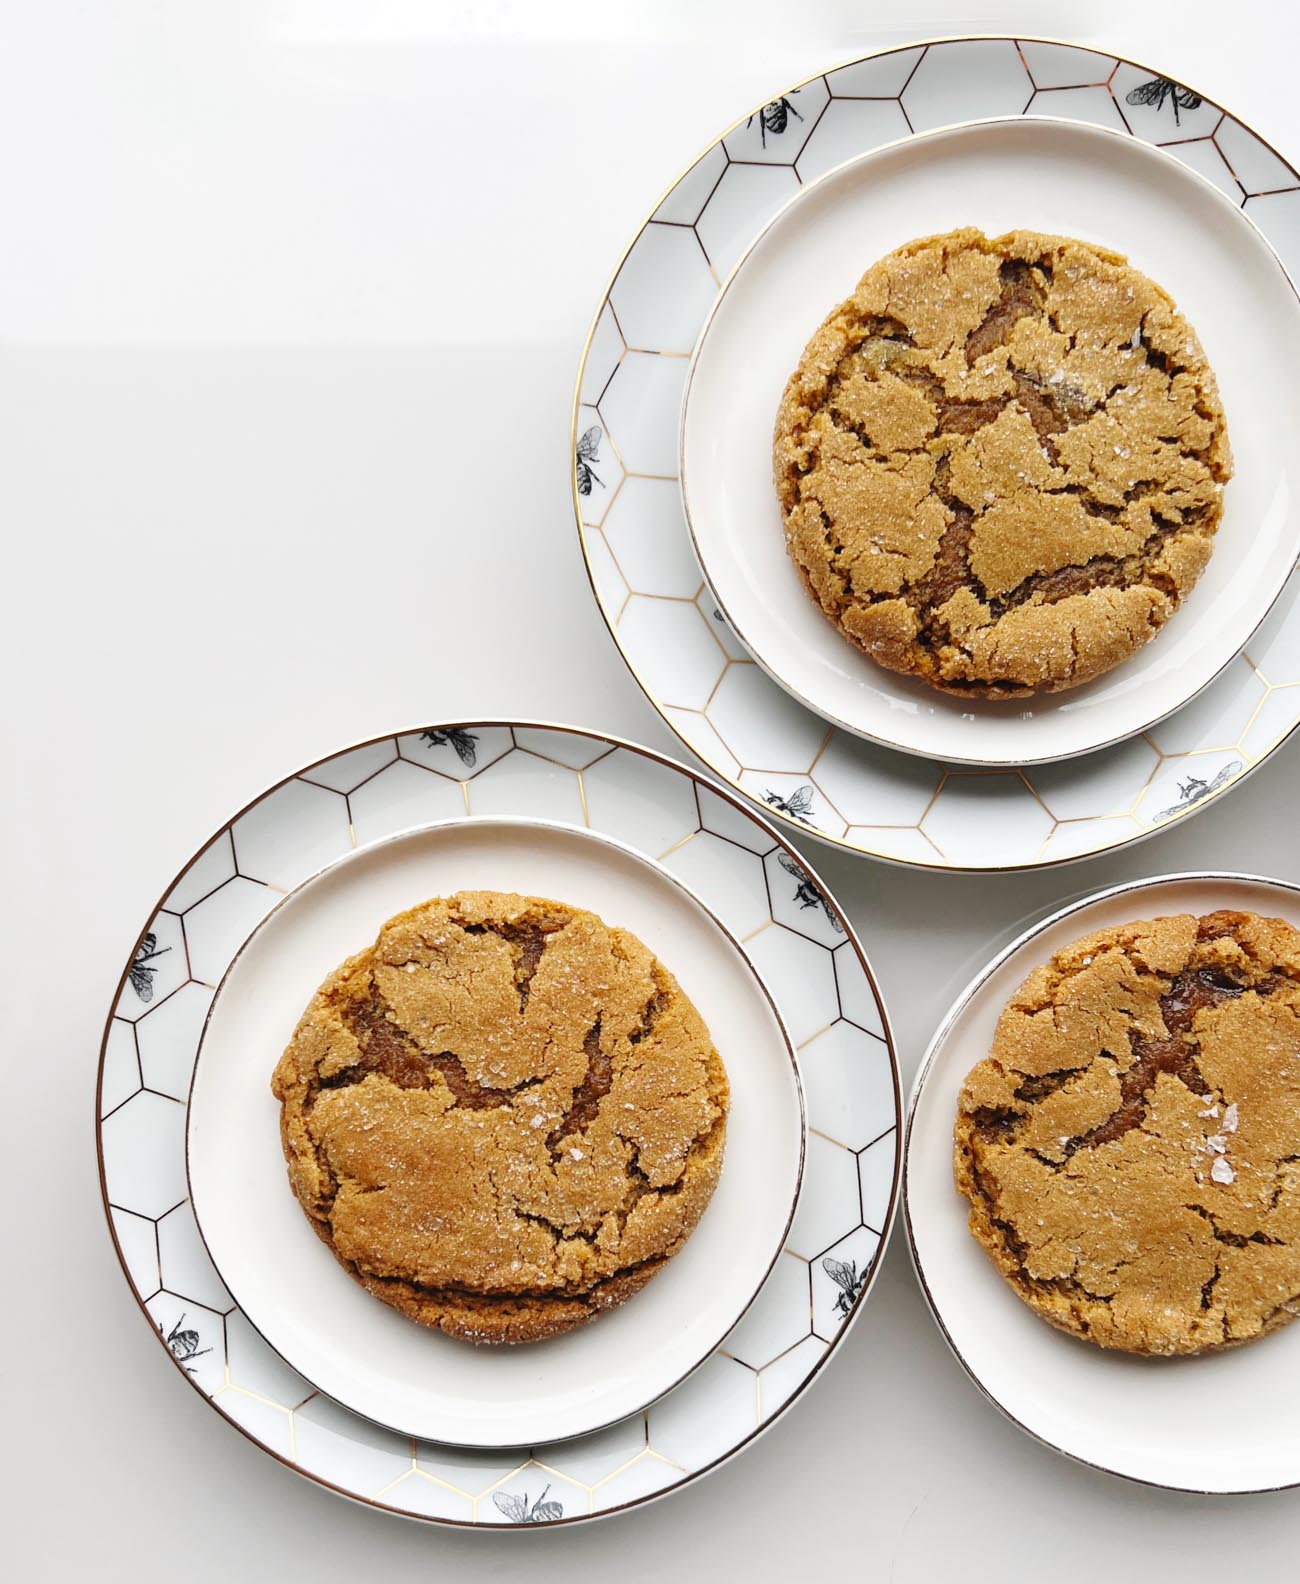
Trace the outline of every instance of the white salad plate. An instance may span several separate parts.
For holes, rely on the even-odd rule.
[[[534,820],[460,817],[350,852],[282,901],[248,938],[217,988],[198,1053],[188,1105],[188,1169],[192,1205],[207,1251],[249,1323],[308,1380],[346,1407],[406,1435],[479,1448],[501,1448],[592,1433],[636,1412],[682,1381],[722,1343],[760,1290],[785,1242],[799,1186],[804,1148],[802,1095],[793,1049],[761,981],[729,933],[684,885],[635,850],[586,828]],[[339,963],[375,937],[385,920],[428,898],[477,888],[559,899],[630,930],[669,966],[703,1017],[727,1070],[731,1096],[721,1179],[698,1226],[683,1248],[638,1296],[598,1320],[549,1341],[517,1347],[474,1347],[422,1327],[375,1299],[347,1274],[317,1235],[288,1188],[269,1073],[316,988]]]
[[[436,725],[350,747],[274,785],[225,824],[171,883],[129,956],[104,1033],[97,1090],[102,1191],[115,1244],[131,1289],[172,1362],[220,1414],[281,1462],[345,1496],[407,1516],[468,1526],[561,1524],[623,1510],[676,1489],[713,1468],[771,1425],[828,1360],[870,1290],[897,1196],[900,1104],[897,1069],[883,1006],[854,930],[804,859],[742,800],[682,765],[604,734],[548,725],[495,721]],[[513,1446],[466,1446],[396,1430],[343,1406],[266,1341],[271,1334],[309,1367],[383,1417],[393,1382],[343,1346],[353,1336],[396,1349],[428,1405],[440,1383],[449,1426],[456,1389],[464,1412],[475,1381],[484,1422],[529,1412],[526,1349],[456,1352],[468,1374],[463,1390],[411,1349],[446,1355],[447,1339],[419,1330],[357,1290],[311,1233],[286,1184],[267,1075],[315,983],[391,913],[450,886],[522,884],[594,907],[659,949],[709,1018],[735,1085],[733,1128],[720,1185],[692,1240],[644,1292],[572,1337],[609,1376],[600,1408],[574,1403],[573,1374],[552,1373],[549,1423],[530,1421]],[[694,1339],[658,1335],[623,1399],[647,1403],[592,1434],[564,1435],[611,1412],[643,1300]],[[728,1304],[744,1313],[679,1385],[652,1355],[662,1346],[686,1370],[710,1340],[696,1308],[720,1331]],[[798,1176],[798,1087],[789,1047],[795,1048],[807,1116],[803,1170]],[[747,1274],[733,1279],[715,1241],[725,1235]],[[754,1176],[754,1152],[771,1147],[771,1187]],[[190,1195],[191,1178],[217,1262],[209,1256]],[[306,1312],[313,1295],[324,1305],[315,1335]],[[673,1266],[705,1265],[679,1287]],[[350,1328],[347,1339],[320,1335],[335,1324]],[[495,1362],[506,1384],[485,1381]]]
[[[1244,1492],[1300,1485],[1300,1325],[1291,1325],[1243,1346],[1193,1357],[1149,1359],[1097,1348],[1053,1328],[1020,1300],[967,1231],[967,1202],[953,1186],[953,1128],[961,1085],[968,1071],[988,1053],[1000,1010],[1032,969],[1083,934],[1135,920],[1228,909],[1279,917],[1300,928],[1300,887],[1250,876],[1204,873],[1167,876],[1116,886],[1070,904],[1023,933],[979,973],[946,1014],[923,1060],[910,1100],[904,1171],[905,1221],[914,1263],[926,1298],[956,1358],[988,1400],[1030,1435],[1079,1461],[1145,1483],[1198,1492]]]
[[[680,471],[687,519],[704,574],[734,632],[768,674],[825,720],[878,743],[954,764],[1025,765],[1088,753],[1137,734],[1186,703],[1240,653],[1286,583],[1300,550],[1300,476],[1290,437],[1300,431],[1300,301],[1277,256],[1238,204],[1191,167],[1125,132],[1071,121],[1017,117],[922,133],[855,159],[806,186],[759,235],[726,282],[703,328],[688,373],[682,417]],[[1120,253],[1169,292],[1196,331],[1219,381],[1235,463],[1210,564],[1169,624],[1123,665],[1079,688],[1024,700],[990,701],[949,696],[874,663],[836,629],[807,593],[788,552],[772,476],[772,434],[777,402],[810,337],[870,264],[912,239],[968,225],[994,236],[1017,229],[1074,236]]]
[[[1300,267],[1300,176],[1238,117],[1149,67],[1085,48],[1032,38],[980,37],[904,46],[845,63],[783,90],[729,127],[669,189],[637,232],[598,308],[581,361],[573,415],[573,503],[593,590],[618,649],[668,726],[726,783],[785,822],[854,852],[932,868],[1012,870],[1056,863],[1125,846],[1212,802],[1268,758],[1300,722],[1300,573],[1292,578],[1244,649],[1196,697],[1128,739],[1057,763],[979,766],[887,748],[829,722],[772,680],[725,617],[694,552],[681,498],[679,456],[682,398],[691,354],[727,277],[750,246],[806,185],[871,151],[920,142],[929,134],[964,123],[1030,117],[1045,137],[1061,137],[1061,120],[1092,124],[1138,144],[1149,144],[1220,190],[1262,234],[1293,278]],[[806,331],[854,284],[869,258],[857,259],[807,310]],[[1136,263],[1156,269],[1158,243],[1129,226],[1117,241]],[[1187,268],[1167,259],[1170,290],[1186,292]],[[1213,319],[1187,301],[1189,315],[1210,344]],[[1230,405],[1228,420],[1234,446],[1250,445]],[[1226,490],[1230,511],[1243,474]],[[1172,623],[1151,652],[1177,636]]]

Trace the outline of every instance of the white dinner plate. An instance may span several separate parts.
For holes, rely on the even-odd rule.
[[[684,395],[681,437],[681,488],[696,551],[721,608],[749,651],[774,679],[827,720],[883,745],[955,764],[1031,764],[1082,754],[1133,736],[1187,703],[1241,651],[1287,581],[1300,547],[1300,475],[1291,438],[1300,431],[1300,307],[1292,283],[1260,231],[1215,185],[1165,152],[1122,133],[1081,123],[1017,117],[934,131],[859,157],[822,177],[792,200],[750,245],[717,300],[697,343]],[[1220,383],[1235,464],[1210,565],[1167,625],[1125,663],[1091,682],[1064,692],[1005,702],[952,697],[875,664],[835,628],[809,596],[788,554],[772,477],[772,427],[783,387],[824,315],[849,295],[867,266],[912,239],[970,224],[993,236],[1015,229],[1070,235],[1118,251],[1170,293],[1199,335]]]
[[[1300,887],[1255,877],[1208,873],[1169,876],[1117,886],[1072,904],[1030,928],[981,971],[948,1011],[925,1057],[911,1097],[904,1167],[905,1218],[915,1266],[930,1307],[959,1362],[991,1402],[1028,1433],[1079,1461],[1146,1483],[1199,1492],[1246,1492],[1300,1484],[1300,1324],[1292,1324],[1247,1345],[1192,1357],[1148,1359],[1093,1347],[1054,1328],[1035,1314],[1005,1282],[967,1230],[967,1202],[953,1185],[953,1129],[960,1088],[967,1072],[988,1053],[999,1012],[1031,970],[1083,934],[1135,920],[1229,908],[1282,918],[1300,928]]]
[[[803,1166],[803,1105],[794,1053],[770,999],[735,941],[695,896],[670,874],[624,845],[586,830],[538,820],[463,819],[410,832],[348,855],[284,900],[251,935],[217,989],[196,1063],[188,1113],[188,1162],[192,1204],[209,1255],[252,1326],[305,1378],[355,1412],[409,1436],[470,1447],[499,1448],[589,1434],[642,1409],[688,1376],[721,1344],[762,1286],[786,1239]],[[319,1239],[289,1188],[269,1074],[316,988],[340,962],[373,940],[386,919],[430,898],[478,888],[558,899],[630,930],[670,967],[703,1017],[727,1070],[731,1091],[723,1169],[711,1201],[685,1246],[643,1290],[618,1308],[554,1340],[512,1347],[475,1347],[416,1324],[362,1289]]]
[[[311,1480],[374,1507],[443,1524],[534,1527],[580,1521],[629,1508],[682,1488],[771,1427],[817,1375],[860,1312],[896,1202],[900,1094],[883,1007],[855,931],[807,863],[765,819],[709,779],[653,752],[599,733],[528,722],[441,723],[343,749],[274,784],[233,816],[172,881],[126,963],[102,1040],[97,1099],[101,1186],[116,1248],[136,1300],[172,1364],[220,1415],[263,1450]],[[465,834],[480,820],[582,827],[582,863],[570,831],[564,872],[535,870],[532,878],[636,928],[638,921],[710,1018],[731,1026],[731,1012],[713,1001],[729,984],[766,1046],[787,1126],[777,1157],[788,1182],[789,1069],[748,968],[719,932],[739,941],[797,1051],[807,1113],[804,1167],[793,1216],[778,1257],[740,1320],[697,1370],[648,1405],[605,1429],[566,1439],[547,1433],[502,1449],[417,1439],[346,1409],[269,1346],[208,1255],[189,1196],[187,1108],[200,1040],[218,987],[282,965],[286,973],[324,920],[293,921],[351,893],[371,895],[369,912],[296,966],[300,982],[264,985],[260,1007],[278,998],[280,1043],[320,976],[410,896],[406,879],[383,894],[384,874],[407,874],[416,892],[433,892],[470,875],[443,865],[451,835],[410,833],[451,822]],[[404,1346],[413,1336],[438,1351],[448,1342],[409,1325],[360,1293],[344,1293],[287,1187],[267,1086],[272,1051],[233,1052],[229,1077],[247,1056],[247,1095],[232,1094],[225,1158],[210,1162],[214,1180],[239,1192],[241,1172],[262,1182],[288,1258],[330,1288],[327,1300],[379,1311],[365,1314]],[[623,1310],[592,1322],[585,1342],[602,1349],[637,1313],[673,1297],[673,1265],[706,1254],[716,1231],[730,1225],[728,1178],[745,1156],[752,1076],[762,1053],[723,1048],[742,1084],[721,1187],[683,1253]],[[629,883],[606,896],[586,870],[597,847]],[[728,1280],[730,1249],[695,1285],[701,1309]],[[269,915],[265,942],[284,934],[284,954],[264,955],[261,939],[246,944]],[[658,1369],[653,1354],[678,1342],[665,1332],[647,1342],[646,1370]],[[716,926],[677,891],[676,881],[698,897]],[[204,1050],[199,1105],[216,1045]],[[670,952],[656,932],[686,931]],[[249,1247],[262,1246],[262,1228],[250,1228]]]
[[[724,281],[751,243],[803,187],[860,155],[958,123],[1013,117],[1077,120],[1150,145],[1209,180],[1261,230],[1294,278],[1300,278],[1300,174],[1241,118],[1266,111],[1247,95],[1236,114],[1152,67],[1094,49],[1021,35],[954,38],[902,44],[772,88],[767,100],[724,128],[644,216],[597,305],[574,393],[570,454],[575,518],[595,598],[629,670],[669,728],[717,775],[792,832],[807,831],[847,851],[940,870],[1011,870],[1063,863],[1126,846],[1210,806],[1269,759],[1300,724],[1300,568],[1245,649],[1195,698],[1134,738],[1058,763],[973,768],[887,748],[829,723],[769,677],[731,626],[701,572],[685,518],[678,476],[682,393],[691,352]]]

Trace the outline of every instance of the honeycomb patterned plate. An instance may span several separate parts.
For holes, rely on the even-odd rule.
[[[597,314],[580,369],[573,424],[575,511],[593,590],[623,658],[668,725],[713,771],[776,817],[846,849],[908,864],[947,869],[1016,869],[1061,862],[1125,845],[1205,806],[1261,764],[1300,723],[1300,571],[1242,653],[1198,697],[1153,727],[1119,744],[1065,762],[994,770],[948,765],[879,747],[833,727],[770,680],[726,623],[694,557],[677,479],[680,404],[690,353],[723,282],[756,235],[802,186],[865,152],[939,127],[988,118],[1026,115],[1081,120],[1157,145],[1227,193],[1263,233],[1294,278],[1300,278],[1300,175],[1247,127],[1201,95],[1133,62],[1051,41],[982,36],[898,48],[848,63],[793,87],[732,126],[674,185],[634,239]]]
[[[668,1493],[711,1469],[769,1426],[820,1370],[865,1300],[892,1217],[899,1173],[900,1082],[885,1010],[853,927],[799,854],[739,798],[682,765],[618,739],[570,728],[492,721],[417,730],[345,750],[275,785],[224,826],[177,877],[141,934],[122,976],[101,1048],[97,1103],[101,1184],[112,1235],[131,1289],[175,1365],[216,1410],[281,1462],[343,1495],[402,1515],[463,1526],[563,1524],[622,1510]],[[207,1256],[189,1200],[185,1148],[187,1101],[195,1057],[215,988],[250,934],[286,894],[357,848],[433,823],[478,816],[555,820],[610,836],[678,876],[746,948],[798,1050],[808,1125],[803,1177],[784,1248],[744,1318],[692,1376],[642,1412],[587,1437],[502,1451],[475,1451],[407,1438],[354,1415],[317,1391],[268,1347],[235,1303]]]

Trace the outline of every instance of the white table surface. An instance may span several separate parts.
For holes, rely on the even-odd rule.
[[[350,1506],[277,1465],[223,1423],[172,1369],[129,1296],[105,1231],[96,1178],[92,1096],[101,1024],[126,951],[168,878],[233,809],[299,763],[395,726],[490,713],[592,724],[681,753],[620,662],[588,591],[569,505],[568,417],[579,350],[608,273],[661,190],[736,115],[831,62],[916,36],[1014,30],[1073,38],[1152,63],[1218,97],[1294,158],[1300,144],[1294,65],[1300,26],[1269,3],[879,3],[857,0],[450,5],[428,0],[239,0],[210,5],[8,0],[0,8],[0,514],[5,536],[7,1087],[5,1092],[4,1529],[13,1578],[179,1581],[370,1577],[497,1578],[536,1567],[576,1580],[812,1577],[1001,1580],[1044,1574],[1165,1580],[1293,1573],[1300,1493],[1212,1501],[1146,1490],[1067,1464],[997,1417],[948,1355],[923,1306],[897,1231],[867,1309],[829,1369],[765,1439],[714,1476],[655,1506],[588,1527],[536,1536],[457,1534]],[[816,849],[815,858],[860,926],[889,1001],[908,1080],[950,991],[1017,919],[1062,897],[1128,877],[1206,865],[1300,877],[1294,742],[1230,798],[1140,847],[1052,872],[997,879],[915,873]]]

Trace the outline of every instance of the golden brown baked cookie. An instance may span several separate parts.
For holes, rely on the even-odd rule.
[[[385,923],[374,946],[349,959],[320,986],[272,1077],[291,1185],[318,1233],[366,1290],[420,1322],[472,1342],[522,1342],[548,1337],[578,1326],[637,1292],[682,1246],[708,1203],[721,1169],[728,1098],[725,1070],[699,1014],[666,968],[631,934],[559,902],[493,892],[464,892],[411,909]]]
[[[1195,334],[1165,292],[1115,253],[1067,238],[1016,231],[992,240],[968,228],[912,242],[875,264],[811,339],[781,401],[775,428],[774,471],[789,551],[812,597],[845,635],[879,663],[954,694],[999,698],[1068,688],[1089,681],[1127,658],[1158,631],[1199,577],[1210,555],[1232,462],[1216,382]]]
[[[1283,1325],[1300,1312],[1300,933],[1283,921],[1232,911],[1138,922],[1084,936],[1033,972],[1003,1010],[990,1053],[965,1078],[955,1129],[956,1186],[970,1200],[970,1230],[1023,1300],[1053,1324],[1102,1346],[1146,1354],[1189,1354],[1243,1342]]]

